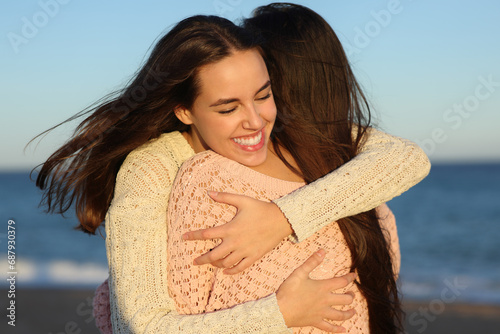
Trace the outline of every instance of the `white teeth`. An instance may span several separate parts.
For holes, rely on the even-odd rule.
[[[262,132],[258,132],[260,133],[256,136],[252,138],[233,138],[233,141],[241,145],[249,146],[253,146],[257,144],[261,141],[262,137]]]

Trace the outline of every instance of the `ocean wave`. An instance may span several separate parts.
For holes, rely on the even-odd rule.
[[[401,293],[405,299],[414,300],[429,300],[436,299],[469,303],[484,303],[500,305],[500,284],[489,278],[464,275],[449,275],[445,276],[437,275],[429,275],[425,278],[405,275],[401,280]]]
[[[15,276],[16,282],[16,286],[39,287],[95,287],[104,281],[108,276],[108,268],[100,263],[86,262],[81,263],[69,260],[56,260],[46,261],[34,260],[26,258],[17,258],[14,270],[11,270],[5,256],[0,257],[0,270],[8,276],[11,275]],[[1,280],[0,287],[3,288],[8,287],[8,280]],[[12,272],[16,274],[7,274]]]

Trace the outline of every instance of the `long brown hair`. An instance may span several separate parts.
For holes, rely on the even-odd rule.
[[[285,163],[308,183],[321,177],[350,160],[356,155],[367,135],[366,130],[370,122],[370,111],[369,106],[351,69],[341,44],[330,25],[319,15],[308,8],[296,4],[276,3],[257,8],[252,17],[244,21],[244,26],[265,39],[263,47],[273,87],[278,113],[273,134],[273,142],[275,150]],[[371,333],[396,333],[401,330],[401,308],[388,244],[380,227],[375,209],[349,218],[340,219],[338,223],[352,254],[352,270],[357,270],[360,281],[358,285],[368,304]],[[294,169],[283,156],[281,147],[289,151],[297,163],[299,170]],[[357,134],[353,139],[353,129]]]
[[[199,91],[197,71],[201,66],[216,62],[236,51],[243,51],[259,47],[252,34],[228,20],[214,16],[194,16],[183,20],[157,42],[145,64],[138,71],[127,86],[113,96],[109,96],[95,106],[83,111],[66,121],[70,121],[83,116],[87,116],[78,126],[71,139],[54,153],[43,163],[36,180],[36,185],[43,190],[41,205],[47,205],[47,212],[64,213],[74,205],[80,224],[78,228],[93,235],[103,221],[112,199],[116,176],[121,165],[125,158],[131,151],[163,133],[174,131],[184,131],[189,128],[179,121],[173,112],[175,108],[181,106],[190,109]]]

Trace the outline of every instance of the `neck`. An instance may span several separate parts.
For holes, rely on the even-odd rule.
[[[181,133],[184,137],[190,146],[191,146],[195,153],[199,153],[207,150],[199,140],[194,140],[192,132],[193,130],[191,126],[190,130],[186,131]]]
[[[296,182],[304,182],[304,179],[296,174],[287,167],[283,161],[279,158],[274,149],[272,142],[268,143],[268,152],[267,157],[265,162],[258,166],[250,167],[252,169],[261,173],[269,176],[287,181]],[[280,148],[287,162],[291,164],[295,168],[299,169],[295,161],[289,152],[283,148]]]

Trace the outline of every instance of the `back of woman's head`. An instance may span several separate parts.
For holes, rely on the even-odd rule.
[[[199,85],[197,81],[197,71],[202,66],[220,61],[235,51],[243,51],[257,47],[254,37],[244,29],[223,18],[212,16],[194,16],[181,21],[157,42],[145,64],[140,68],[124,89],[102,100],[92,107],[72,117],[68,121],[87,115],[68,142],[51,155],[41,168],[37,178],[37,186],[44,191],[42,203],[47,205],[47,212],[64,213],[74,204],[82,231],[93,233],[103,221],[112,198],[116,175],[125,157],[134,149],[165,132],[186,130],[186,126],[175,117],[174,109],[179,106],[190,108],[199,92]]]
[[[284,147],[294,158],[300,170],[296,172],[309,183],[339,167],[355,156],[363,141],[370,118],[368,104],[353,74],[342,46],[331,26],[318,14],[304,6],[282,3],[275,3],[255,9],[252,17],[243,21],[246,28],[261,36],[278,112],[274,134],[274,146],[277,153],[286,162],[279,147]],[[339,220],[338,224],[343,233],[353,258],[352,269],[357,270],[360,280],[359,288],[369,303],[370,333],[395,333],[400,327],[400,307],[389,248],[378,223],[375,211],[371,211]]]
[[[244,20],[244,27],[261,36],[275,95],[277,106],[280,111],[276,126],[277,130],[298,124],[295,119],[305,120],[312,127],[309,131],[316,136],[322,133],[328,138],[342,145],[349,145],[338,152],[340,159],[346,161],[354,156],[363,133],[361,130],[352,147],[350,134],[352,125],[363,127],[369,124],[370,115],[368,105],[354,76],[343,48],[331,26],[317,13],[303,6],[283,3],[276,3],[265,6],[258,7],[251,18]],[[282,140],[279,131],[275,134]],[[332,124],[338,124],[332,128]]]
[[[349,65],[341,44],[332,28],[320,15],[305,7],[298,5],[278,3],[260,7],[255,10],[252,17],[244,21],[245,27],[263,36],[266,53],[269,59],[270,71],[273,71],[273,81],[277,82],[272,89],[279,90],[278,98],[303,109],[313,106],[325,109],[330,106],[320,102],[335,103],[349,95],[350,73]],[[339,116],[347,116],[340,114],[348,112],[346,107],[334,112]],[[316,115],[316,111],[309,111],[307,116],[320,118],[325,116]],[[331,117],[333,110],[324,111]],[[333,96],[324,92],[334,92]],[[325,87],[325,83],[332,86]]]

